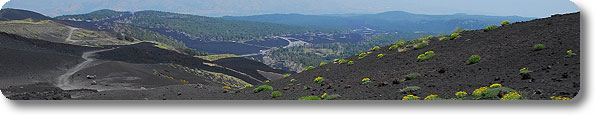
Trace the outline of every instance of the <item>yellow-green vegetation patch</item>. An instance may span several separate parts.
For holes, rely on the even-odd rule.
[[[238,78],[228,75],[221,73],[212,72],[204,70],[194,68],[194,69],[180,65],[176,64],[169,64],[169,67],[183,71],[189,73],[193,74],[199,77],[203,77],[216,83],[224,84],[224,85],[236,88],[245,88],[245,87],[250,84]]]
[[[21,20],[0,21],[0,24],[46,24],[52,21],[50,20],[43,20],[35,22],[33,19],[29,18]]]
[[[194,57],[200,58],[205,60],[214,61],[221,59],[227,58],[240,57],[240,56],[233,54],[218,54],[214,55],[200,56],[196,56]]]

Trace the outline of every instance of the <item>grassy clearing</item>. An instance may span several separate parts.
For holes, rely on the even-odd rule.
[[[194,57],[200,58],[205,60],[214,61],[221,59],[228,58],[239,57],[241,57],[234,54],[217,54],[215,55],[200,56],[196,56]]]

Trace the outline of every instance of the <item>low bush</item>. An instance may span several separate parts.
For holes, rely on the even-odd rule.
[[[424,48],[429,45],[429,42],[425,41],[418,43],[414,45],[414,49],[419,49]]]
[[[483,30],[488,31],[493,30],[498,28],[500,26],[493,25],[489,25],[491,26],[488,26]]]
[[[406,96],[405,96],[401,99],[404,100],[420,100],[420,97],[413,95],[408,95]]]
[[[535,46],[533,47],[535,51],[537,51],[545,49],[547,47],[543,44],[535,44],[537,45],[533,45]]]
[[[473,99],[477,100],[482,99],[492,99],[500,97],[497,95],[505,95],[500,93],[511,92],[516,92],[515,90],[508,88],[500,86],[502,85],[492,84],[493,87],[482,87],[474,90],[472,94],[473,98]]]
[[[249,88],[254,86],[251,84],[247,84],[243,87],[245,88]]]
[[[366,84],[372,81],[369,81],[372,79],[369,78],[364,78],[361,80],[362,84]]]
[[[334,94],[332,95],[328,95],[324,97],[324,100],[334,100],[342,97],[338,94]]]
[[[284,73],[283,78],[287,78],[292,75],[290,74],[285,74]]]
[[[455,95],[457,99],[462,99],[467,98],[465,97],[469,94],[468,93],[464,91],[460,91],[455,94]]]
[[[444,41],[449,40],[451,39],[448,37],[442,37],[438,40],[440,41]]]
[[[382,54],[379,54],[378,53],[377,58],[382,58],[386,55]]]
[[[392,51],[399,48],[399,45],[397,44],[393,44],[395,45],[391,45],[389,48],[389,51]]]
[[[517,92],[511,92],[506,94],[499,100],[517,100],[521,99],[521,95]]]
[[[398,52],[401,53],[409,51],[409,48],[398,48]]]
[[[314,67],[313,66],[309,66],[305,68],[304,67],[303,71],[306,71],[314,69]]]
[[[450,39],[456,39],[460,37],[460,33],[453,33],[450,35]]]
[[[307,86],[305,86],[304,85],[303,90],[307,90],[311,88]]]
[[[262,85],[258,87],[253,90],[254,93],[257,93],[263,91],[268,91],[266,90],[271,91],[273,90],[273,87],[268,85]]]
[[[568,97],[556,96],[551,96],[550,98],[553,100],[570,100],[572,99]]]
[[[370,50],[373,51],[377,51],[381,49],[379,46],[375,46]]]
[[[396,45],[402,46],[405,45],[406,42],[403,40],[399,40]]]
[[[343,59],[341,59],[337,61],[338,64],[342,64],[347,62],[347,60]]]
[[[355,64],[354,63],[354,61],[350,61],[346,64],[351,65]]]
[[[189,84],[190,82],[186,80],[179,80],[184,84]]]
[[[406,75],[406,80],[411,80],[416,78],[422,75],[419,73],[411,73]]]
[[[363,52],[363,53],[358,54],[358,60],[360,60],[366,57],[368,54],[367,52]]]
[[[432,94],[424,98],[424,100],[441,100],[441,99],[438,95],[434,95]]]
[[[290,82],[293,83],[297,81],[296,79],[291,79]]]
[[[271,93],[272,98],[275,98],[283,96],[282,95],[282,93],[278,91],[275,91]]]
[[[501,25],[501,26],[510,25],[511,24],[510,21],[506,20],[502,22]]]
[[[523,68],[519,70],[520,72],[520,74],[526,74],[534,72],[532,71],[531,71],[526,68]]]
[[[480,56],[478,55],[473,55],[470,57],[469,58],[466,62],[467,65],[474,64],[480,62]]]
[[[221,88],[229,90],[230,89],[232,88],[229,86],[224,86]]]
[[[490,85],[490,88],[498,88],[502,87],[502,85],[497,83]]]
[[[319,67],[321,67],[327,64],[328,63],[321,62],[319,65]]]
[[[403,93],[411,93],[421,89],[420,87],[416,86],[408,86],[402,89],[400,89],[400,92]]]
[[[321,98],[317,96],[305,96],[307,97],[301,97],[297,99],[299,100],[321,100]]]
[[[417,59],[418,59],[419,62],[430,59],[431,58],[434,56],[435,56],[435,55],[434,51],[428,51],[423,54],[418,55]]]
[[[314,79],[315,84],[316,83],[320,83],[324,81],[325,79],[322,77],[318,77]]]
[[[567,57],[575,56],[577,54],[572,52],[574,51],[570,50],[567,50]]]

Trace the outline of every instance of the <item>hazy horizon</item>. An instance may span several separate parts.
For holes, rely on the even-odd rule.
[[[511,16],[534,17],[546,17],[554,14],[576,12],[580,10],[573,2],[566,0],[555,0],[544,2],[540,0],[527,0],[519,1],[511,0],[489,1],[463,0],[434,0],[412,1],[399,0],[395,1],[389,0],[348,1],[336,0],[305,0],[301,1],[285,0],[200,0],[196,1],[190,0],[145,0],[138,2],[142,0],[89,0],[85,1],[73,0],[57,0],[47,1],[25,0],[11,0],[5,4],[2,8],[11,8],[29,10],[53,17],[62,15],[79,14],[83,14],[102,9],[108,9],[120,11],[132,11],[153,10],[198,15],[215,17],[226,16],[243,16],[269,14],[291,14],[293,13],[311,15],[342,14],[372,14],[393,11],[403,11],[418,14],[441,15],[445,15],[461,13],[472,15]]]

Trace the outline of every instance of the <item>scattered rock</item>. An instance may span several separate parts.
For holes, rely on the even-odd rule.
[[[445,68],[441,68],[437,71],[440,73],[445,73],[447,69]]]
[[[178,97],[179,96],[182,95],[182,92],[177,92]]]
[[[380,87],[383,87],[389,85],[389,83],[385,81],[380,83],[376,86]]]
[[[351,88],[351,85],[348,85],[343,88],[347,89]]]
[[[96,77],[96,75],[87,75],[86,78],[89,79],[95,79]]]
[[[284,87],[283,90],[289,90],[289,87]]]

